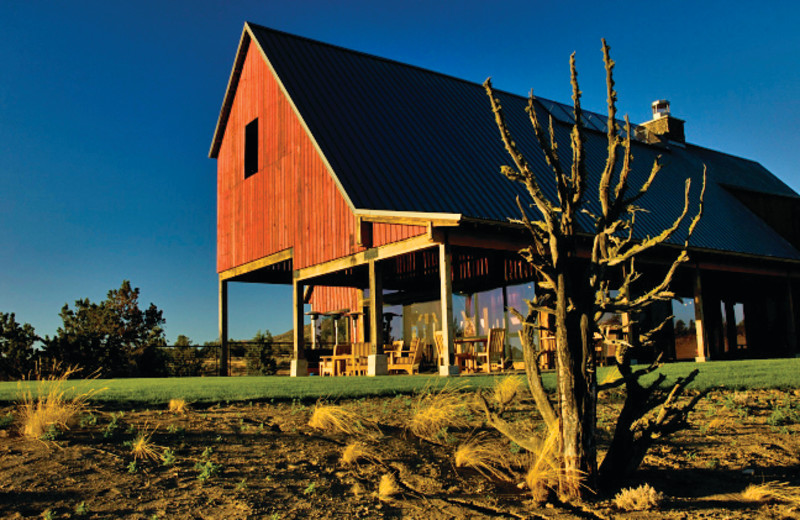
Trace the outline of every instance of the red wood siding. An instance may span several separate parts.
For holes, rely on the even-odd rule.
[[[359,311],[358,304],[358,290],[347,287],[316,287],[311,299],[311,304],[314,311],[321,312],[340,311],[338,310],[347,309],[351,311]]]
[[[218,273],[294,246],[294,270],[355,253],[363,249],[355,244],[356,220],[323,163],[312,142],[259,52],[251,42],[244,64],[218,155],[218,241],[217,267]],[[259,171],[244,179],[244,126],[255,118],[259,118]],[[375,224],[372,243],[377,246],[424,233],[425,227]]]

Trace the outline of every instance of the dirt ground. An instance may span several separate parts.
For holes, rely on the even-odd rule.
[[[800,425],[794,412],[799,392],[762,391],[745,393],[711,392],[690,417],[690,427],[652,449],[639,472],[625,487],[648,483],[665,495],[658,510],[627,512],[616,509],[612,495],[595,497],[580,505],[534,504],[524,487],[490,480],[473,470],[454,467],[454,449],[461,441],[485,429],[478,413],[470,415],[471,427],[448,432],[438,444],[416,438],[405,429],[418,402],[415,396],[362,399],[337,403],[379,426],[355,436],[377,454],[377,460],[363,460],[349,467],[341,462],[342,451],[354,436],[315,430],[307,425],[315,403],[250,403],[227,406],[196,407],[184,415],[161,410],[126,410],[98,409],[54,440],[30,441],[19,436],[8,414],[13,408],[0,409],[3,426],[0,439],[0,517],[9,518],[251,519],[348,518],[477,519],[481,518],[782,519],[800,519],[800,511],[789,503],[748,503],[739,494],[750,484],[777,481],[800,486]],[[166,465],[161,459],[133,462],[130,443],[141,429],[154,431],[151,440],[160,456],[168,447],[175,459]],[[609,441],[614,410],[621,406],[613,397],[603,396],[599,416],[600,446]],[[388,500],[379,500],[376,491],[382,474],[395,474],[402,490]],[[516,404],[513,413],[522,418],[532,416],[532,404],[525,400]],[[497,436],[498,449],[513,453],[514,447]]]

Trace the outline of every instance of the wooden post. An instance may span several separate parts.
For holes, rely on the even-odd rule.
[[[708,350],[709,340],[707,328],[707,323],[704,310],[704,299],[702,289],[700,270],[696,269],[695,275],[694,288],[695,323],[697,347],[697,354],[695,358],[696,362],[703,362],[709,359],[709,354]]]
[[[733,300],[727,299],[723,301],[725,312],[725,336],[728,346],[729,353],[736,353],[738,345],[737,331],[737,327],[734,304]]]
[[[787,310],[786,308],[787,322],[787,329],[788,345],[787,345],[790,354],[797,354],[797,335],[796,316],[793,293],[793,286],[792,279],[787,276],[786,285],[787,293],[786,298]]]
[[[293,358],[291,361],[290,373],[291,377],[308,376],[308,366],[305,358],[304,329],[304,285],[302,281],[294,280],[293,285],[293,337],[294,349]]]
[[[513,359],[511,355],[510,344],[510,323],[508,309],[508,301],[507,286],[503,284],[502,289],[503,310],[504,330],[505,328],[504,342],[504,356],[511,361],[513,367]]]
[[[451,360],[453,349],[453,332],[451,328],[453,320],[452,291],[452,272],[451,268],[452,260],[452,255],[450,246],[447,242],[439,244],[440,297],[442,321],[441,325],[443,349],[442,357],[443,364],[439,368],[439,372],[441,376],[458,375],[458,367],[452,364]]]
[[[368,356],[367,376],[384,375],[388,373],[387,357],[383,353],[382,349],[384,340],[383,327],[383,294],[382,265],[375,260],[370,260],[368,265],[369,275],[369,282],[370,304],[369,310],[370,352]]]
[[[229,376],[228,365],[229,350],[228,339],[228,310],[227,281],[220,279],[218,289],[218,318],[220,342],[219,371],[219,376]]]

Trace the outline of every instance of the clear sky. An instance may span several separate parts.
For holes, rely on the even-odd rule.
[[[215,163],[207,155],[244,21],[248,21],[479,82],[492,75],[496,88],[569,102],[568,56],[576,50],[585,109],[605,110],[600,38],[605,36],[612,48],[621,110],[638,123],[650,119],[650,101],[669,98],[675,116],[686,120],[687,141],[759,161],[795,190],[800,190],[798,162],[800,107],[800,5],[796,2],[488,1],[427,2],[414,0],[312,1],[91,1],[45,2],[0,1],[0,311],[16,313],[18,321],[30,322],[41,336],[56,333],[61,305],[86,297],[98,302],[125,278],[141,289],[142,304],[154,303],[164,311],[168,341],[183,333],[199,343],[217,338],[217,279],[215,265]],[[289,288],[230,284],[230,335],[237,338],[252,337],[258,329],[279,333],[291,328]]]

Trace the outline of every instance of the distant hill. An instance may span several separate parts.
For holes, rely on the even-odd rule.
[[[293,329],[289,329],[289,330],[283,333],[273,336],[273,341],[278,342],[293,342]],[[312,326],[309,324],[304,326],[304,335],[307,342],[311,342]]]

